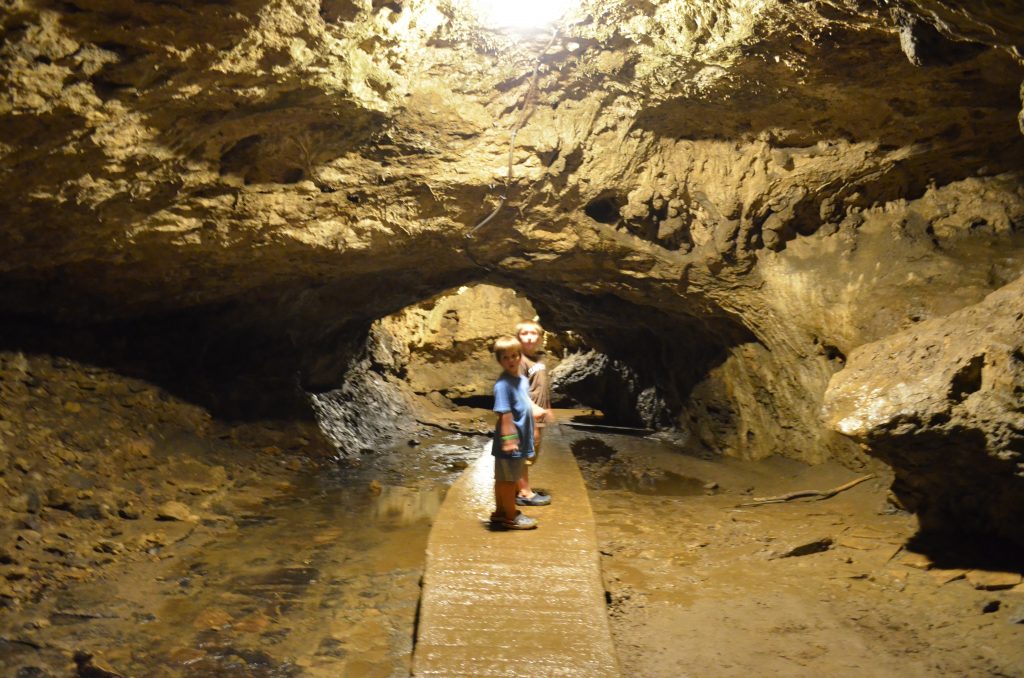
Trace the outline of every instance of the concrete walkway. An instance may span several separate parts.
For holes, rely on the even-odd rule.
[[[606,612],[592,512],[581,474],[556,425],[547,430],[543,458],[531,471],[532,485],[551,490],[554,502],[549,506],[523,509],[526,514],[539,520],[539,529],[527,531],[491,532],[485,524],[493,507],[493,459],[488,453],[470,466],[449,491],[434,523],[429,539],[413,668],[415,676],[571,676],[575,678],[619,675]]]

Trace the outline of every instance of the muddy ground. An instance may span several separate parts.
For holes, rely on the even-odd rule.
[[[785,676],[1024,676],[1024,594],[1019,567],[996,552],[915,546],[916,520],[887,503],[888,478],[883,468],[855,472],[831,464],[811,467],[778,458],[755,463],[681,456],[660,442],[608,435],[578,436],[573,445],[591,489],[612,627],[624,675],[653,677],[774,675]],[[829,490],[872,472],[877,476],[829,499],[746,506],[757,497],[772,497],[804,490]],[[989,569],[976,569],[987,559]]]
[[[152,385],[67,359],[0,352],[0,676],[23,678],[78,676],[408,676],[425,543],[431,520],[447,488],[476,451],[464,437],[428,427],[388,448],[342,463],[320,437],[313,422],[217,422],[204,411]]]
[[[478,450],[481,438],[456,431],[486,428],[487,413],[466,409],[430,412],[426,424],[389,447],[341,464],[310,422],[224,422],[150,384],[67,359],[0,351],[0,675],[27,678],[77,676],[408,676],[426,534],[446,488]],[[625,676],[811,675],[1024,676],[1024,598],[1019,573],[982,571],[965,558],[939,565],[907,548],[915,520],[887,505],[885,474],[822,502],[736,507],[754,497],[836,486],[863,474],[832,466],[809,467],[781,460],[752,463],[687,456],[662,441],[565,429],[591,487],[613,630]]]

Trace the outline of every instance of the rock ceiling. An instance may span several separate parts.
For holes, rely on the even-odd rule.
[[[481,25],[466,0],[221,0],[217,2],[100,0],[3,0],[0,59],[0,313],[75,325],[147,320],[209,337],[231,326],[265,338],[264,354],[293,346],[307,383],[335,379],[340,369],[327,348],[372,320],[459,284],[480,280],[513,286],[530,295],[555,325],[577,329],[611,353],[635,353],[687,429],[730,453],[757,456],[785,450],[807,460],[858,456],[848,439],[822,425],[821,408],[829,380],[853,350],[975,304],[1024,273],[1021,106],[1024,24],[1016,3],[921,0],[585,0],[552,32],[510,33]],[[1019,451],[1024,423],[999,449]]]

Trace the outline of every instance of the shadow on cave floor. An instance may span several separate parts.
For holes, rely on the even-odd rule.
[[[944,533],[919,532],[906,543],[906,550],[926,556],[937,567],[943,569],[985,570],[989,571],[1014,572],[1024,575],[1024,546],[997,537]]]

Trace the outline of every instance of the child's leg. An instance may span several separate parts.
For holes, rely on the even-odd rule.
[[[495,516],[500,515],[504,520],[509,521],[514,520],[518,512],[516,498],[518,481],[522,476],[524,465],[522,460],[495,456],[495,491],[496,507]]]
[[[525,497],[531,497],[534,493],[530,487],[529,476],[529,466],[524,464],[523,469],[523,475],[517,480],[516,484],[518,496]]]
[[[515,502],[516,492],[516,481],[495,481],[496,508],[495,514],[503,516],[506,521],[514,520],[518,512],[517,506]]]
[[[517,493],[519,497],[532,498],[535,494],[531,487],[529,479],[529,467],[536,462],[540,454],[541,443],[543,438],[543,425],[539,425],[536,431],[537,435],[535,439],[534,449],[535,449],[533,458],[525,461],[524,466],[523,474],[517,483]]]

